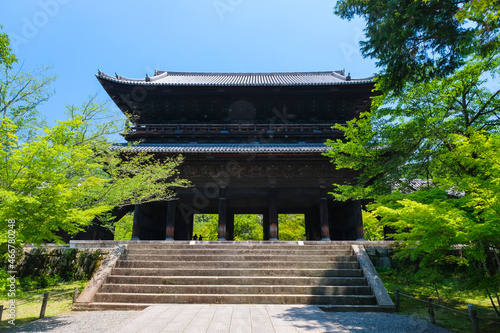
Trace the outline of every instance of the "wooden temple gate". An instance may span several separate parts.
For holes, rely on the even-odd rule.
[[[338,170],[323,154],[329,148],[323,144],[328,139],[342,139],[344,134],[331,128],[335,123],[343,123],[370,109],[373,84],[371,79],[353,79],[342,72],[262,73],[186,73],[157,71],[154,76],[139,80],[107,75],[101,72],[97,76],[106,91],[134,125],[125,137],[127,141],[141,142],[132,149],[150,153],[161,159],[181,154],[186,158],[180,169],[180,176],[191,181],[194,187],[177,189],[177,200],[139,205],[134,208],[133,239],[150,240],[189,240],[192,236],[194,214],[219,214],[219,240],[232,240],[234,235],[234,214],[262,214],[263,220],[264,240],[279,240],[278,214],[305,214],[306,240],[352,240],[364,238],[360,201],[337,202],[327,193],[332,191],[334,182],[355,181],[356,174],[349,170]]]

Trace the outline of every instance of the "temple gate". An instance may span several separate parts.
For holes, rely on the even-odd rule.
[[[161,158],[182,154],[186,159],[180,167],[180,176],[191,181],[194,187],[177,189],[177,200],[139,205],[134,208],[133,239],[150,240],[187,240],[192,238],[193,218],[195,214],[219,214],[218,240],[233,240],[235,214],[263,214],[264,240],[279,240],[278,214],[305,214],[306,240],[354,240],[364,238],[360,201],[336,202],[328,195],[334,182],[352,181],[357,175],[349,170],[338,170],[323,154],[328,148],[323,143],[328,139],[342,139],[344,134],[331,128],[335,123],[344,123],[370,108],[373,85],[372,79],[353,79],[342,71],[327,72],[271,73],[188,73],[156,71],[155,76],[142,79],[130,79],[117,75],[113,77],[100,72],[97,77],[106,91],[132,124],[126,140],[140,143],[134,147],[134,151],[145,151]]]

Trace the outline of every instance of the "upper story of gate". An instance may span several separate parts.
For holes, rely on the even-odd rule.
[[[141,79],[130,79],[118,75],[112,76],[99,72],[97,78],[111,98],[127,117],[131,123],[130,131],[124,137],[129,141],[140,140],[144,142],[157,143],[180,142],[230,143],[249,142],[248,137],[265,138],[266,142],[294,143],[299,142],[323,142],[343,135],[330,127],[337,123],[345,123],[361,113],[370,109],[374,85],[372,78],[355,79],[341,71],[317,72],[251,73],[204,73],[156,71],[154,76]]]

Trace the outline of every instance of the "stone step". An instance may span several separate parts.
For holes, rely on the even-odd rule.
[[[304,304],[327,305],[376,305],[375,297],[370,295],[297,295],[291,294],[271,295],[263,294],[259,295],[251,294],[220,294],[216,295],[210,294],[146,294],[124,293],[104,293],[98,292],[94,298],[94,302],[127,303],[138,303],[157,304],[170,303],[187,304],[191,303],[208,304]]]
[[[91,311],[114,310],[121,310],[138,311],[143,310],[150,306],[156,304],[148,303],[113,303],[95,302],[93,303],[74,303],[73,309],[77,311]],[[324,305],[319,308],[326,312],[395,312],[395,307],[383,307],[376,305]]]
[[[242,276],[246,276],[297,277],[363,277],[363,273],[361,269],[333,269],[329,270],[321,269],[274,269],[270,268],[254,269],[250,268],[234,269],[205,269],[201,268],[179,269],[174,268],[170,269],[166,268],[115,268],[111,271],[113,275],[155,276]]]
[[[265,294],[274,295],[283,294],[306,295],[371,295],[371,289],[367,286],[328,286],[278,285],[161,285],[139,284],[105,284],[100,291],[102,293],[136,293],[140,294],[144,293],[153,294],[249,294]]]
[[[222,256],[220,255],[194,255],[196,256],[188,255],[141,255],[130,254],[126,255],[122,255],[121,260],[149,261],[151,260],[156,261],[203,261],[207,262],[212,261],[218,262],[222,259],[225,261],[267,261],[290,262],[309,262],[318,261],[322,262],[345,261],[356,261],[356,256],[333,256],[325,257],[321,256],[295,255],[278,256],[272,255],[238,255],[226,254]]]
[[[359,269],[358,261],[342,262],[343,261],[335,262],[303,261],[293,262],[259,261],[152,261],[130,260],[118,260],[115,267],[120,268],[182,268],[186,269],[191,268],[272,268],[286,268],[303,269],[307,268],[316,269]]]
[[[391,307],[375,305],[326,305],[318,307],[325,312],[386,312],[384,313],[396,312],[395,307]]]
[[[141,276],[119,275],[109,275],[106,280],[106,284],[140,284],[163,285],[254,285],[308,285],[313,286],[317,285],[330,286],[368,286],[365,277],[274,277],[265,276],[257,277],[227,276]]]
[[[72,304],[72,310],[77,311],[107,311],[111,310],[124,311],[141,311],[154,304],[140,303],[126,303],[104,302],[80,303],[77,302]]]
[[[316,245],[297,245],[297,243],[291,244],[282,242],[276,243],[262,243],[232,242],[228,243],[224,242],[196,242],[192,246],[188,243],[182,244],[171,242],[158,242],[146,244],[131,243],[127,245],[128,250],[137,250],[141,249],[152,250],[177,249],[179,250],[186,249],[200,249],[204,250],[209,249],[216,249],[230,252],[231,251],[240,249],[245,250],[256,250],[260,251],[265,250],[293,250],[298,251],[307,250],[352,251],[351,246],[349,245],[332,245],[323,243]]]
[[[155,304],[175,303],[194,304],[312,304],[339,311],[385,311],[377,306],[377,299],[363,273],[366,269],[366,264],[361,265],[354,253],[359,248],[325,242],[306,242],[304,246],[293,242],[187,242],[161,242],[128,243],[126,250],[100,279],[100,287],[93,290],[91,298],[84,298],[73,307],[82,310],[127,309],[140,309]]]
[[[319,250],[307,249],[301,250],[296,248],[287,250],[277,249],[244,249],[238,248],[230,250],[230,254],[245,255],[274,255],[278,256],[285,255],[309,255],[326,256],[330,257],[335,256],[352,256],[353,254],[352,249],[336,250]],[[228,250],[221,248],[214,248],[202,249],[198,247],[193,247],[191,248],[179,249],[175,248],[155,249],[129,249],[125,251],[125,255],[201,255],[224,255],[228,254]]]

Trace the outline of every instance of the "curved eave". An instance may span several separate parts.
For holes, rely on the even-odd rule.
[[[121,150],[124,152],[130,152],[134,153],[139,152],[172,154],[322,154],[332,149],[321,143],[302,144],[297,144],[140,144],[131,146],[124,144],[117,144],[110,147],[111,150]]]
[[[346,77],[334,72],[317,72],[317,78],[330,79],[323,82],[314,82],[311,78],[314,78],[315,73],[306,72],[302,73],[251,73],[246,74],[242,73],[210,73],[203,76],[202,73],[191,73],[186,76],[186,82],[162,82],[166,78],[168,73],[164,73],[147,79],[134,79],[118,76],[114,77],[99,71],[96,76],[98,79],[125,85],[138,86],[156,86],[160,87],[167,86],[192,86],[215,87],[261,87],[312,86],[327,86],[350,85],[360,85],[373,83],[373,78],[347,80]],[[273,82],[263,82],[256,79],[255,82],[242,82],[236,78],[243,78],[248,79],[253,77],[258,78],[267,77],[272,78]],[[202,82],[198,79],[191,82],[187,82],[194,77],[202,77],[206,79],[206,82]],[[216,82],[210,82],[210,78],[216,78]],[[288,82],[279,82],[285,80],[279,77],[287,78]],[[170,75],[177,75],[177,73],[170,73]],[[180,73],[177,77],[183,77]],[[306,77],[311,80],[303,80]],[[298,82],[289,82],[295,80]]]

